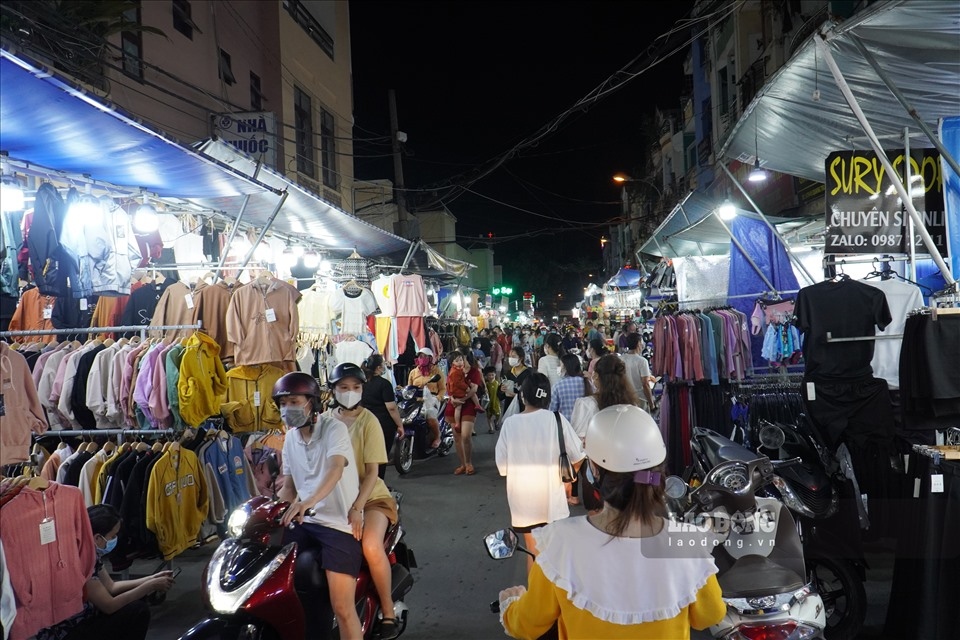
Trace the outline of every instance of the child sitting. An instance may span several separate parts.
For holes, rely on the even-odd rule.
[[[492,366],[486,366],[483,371],[485,381],[486,393],[488,399],[487,416],[489,428],[487,433],[494,433],[495,429],[499,430],[500,405],[499,400],[499,395],[500,385],[497,379],[496,367]]]

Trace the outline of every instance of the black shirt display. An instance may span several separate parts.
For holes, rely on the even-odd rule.
[[[847,382],[871,377],[874,342],[870,340],[849,342],[827,342],[828,331],[834,338],[875,336],[875,328],[884,329],[891,321],[891,315],[883,292],[866,284],[852,280],[842,280],[837,282],[826,281],[801,289],[797,297],[795,308],[797,328],[804,334],[803,351],[806,379],[818,382]]]
[[[132,293],[121,318],[121,324],[125,326],[136,325],[149,325],[159,301],[166,289],[173,285],[177,281],[167,277],[161,284],[154,283],[143,286]]]

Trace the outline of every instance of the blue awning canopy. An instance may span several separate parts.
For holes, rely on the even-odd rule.
[[[11,160],[22,161],[56,172],[88,176],[94,180],[137,191],[140,187],[161,197],[211,197],[241,194],[263,193],[265,188],[195,153],[188,148],[151,130],[141,123],[42,68],[0,49],[0,149],[8,154]]]
[[[250,197],[241,221],[255,227],[268,226],[284,191],[289,194],[270,227],[277,233],[314,242],[321,248],[348,253],[354,250],[369,258],[405,253],[411,242],[357,218],[329,204],[272,170],[257,166],[254,160],[221,141],[206,141],[193,148],[169,138],[48,69],[0,49],[0,147],[16,166],[29,165],[29,172],[52,175],[80,176],[136,194],[141,188],[160,197],[180,198],[236,218],[246,198]]]
[[[606,282],[605,286],[609,287],[626,288],[631,288],[638,287],[641,279],[641,273],[639,270],[627,268],[621,268],[613,277]]]

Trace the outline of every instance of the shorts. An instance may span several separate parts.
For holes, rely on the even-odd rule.
[[[477,406],[471,401],[462,405],[461,420],[469,420],[474,423],[477,415]],[[445,417],[447,421],[452,422],[454,420],[456,408],[452,402],[448,402],[445,412]]]
[[[544,527],[548,523],[540,523],[538,524],[522,527],[513,526],[512,528],[516,533],[521,534],[531,533],[535,530]]]
[[[361,543],[352,535],[332,528],[312,523],[306,522],[285,530],[283,540],[284,545],[295,541],[300,549],[319,549],[320,565],[322,569],[355,577],[359,576],[363,556]]]
[[[376,511],[384,514],[392,525],[398,521],[398,510],[396,501],[392,498],[382,498],[368,501],[364,507],[364,513],[372,511]]]

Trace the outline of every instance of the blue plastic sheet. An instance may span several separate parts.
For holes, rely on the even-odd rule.
[[[761,221],[739,216],[732,223],[731,229],[734,236],[757,266],[778,291],[796,291],[799,286],[789,258],[783,246],[774,236],[773,232]],[[734,296],[752,294],[757,294],[756,298],[733,298],[729,300],[730,305],[749,316],[752,314],[756,301],[768,288],[757,272],[732,241],[728,296]],[[751,342],[754,367],[767,369],[769,365],[761,356],[763,337],[762,332],[760,336],[752,336]],[[796,294],[790,294],[784,298],[793,298]]]

